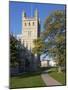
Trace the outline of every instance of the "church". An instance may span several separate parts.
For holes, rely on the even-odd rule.
[[[34,15],[34,17],[29,17],[27,16],[25,11],[23,11],[22,20],[22,32],[21,43],[25,45],[24,46],[29,50],[32,51],[33,46],[34,48],[33,40],[38,38],[40,35],[40,21],[38,16],[38,12],[36,8]]]
[[[22,46],[24,46],[27,50],[27,51],[29,54],[27,61],[26,59],[25,62],[29,62],[30,63],[30,67],[29,65],[30,69],[35,70],[37,69],[38,60],[37,57],[33,56],[35,57],[32,57],[32,50],[34,46],[34,45],[33,41],[39,37],[40,35],[40,21],[38,13],[38,12],[37,8],[34,13],[34,16],[32,17],[33,16],[29,17],[27,16],[25,11],[23,11],[22,16],[22,32],[20,36],[18,34],[17,38],[20,39]],[[24,67],[25,67],[25,66],[24,65]],[[28,67],[27,66],[27,68],[28,68]]]

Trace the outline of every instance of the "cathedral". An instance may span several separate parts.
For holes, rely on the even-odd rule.
[[[22,16],[22,32],[19,38],[20,38],[22,46],[23,46],[27,49],[28,57],[29,58],[25,59],[23,63],[28,63],[29,61],[29,66],[25,65],[21,65],[24,66],[26,68],[27,66],[27,70],[29,68],[32,70],[37,70],[38,62],[38,60],[37,55],[33,55],[32,52],[32,48],[33,50],[34,45],[33,41],[39,37],[40,35],[40,22],[37,9],[36,9],[34,13],[34,16],[33,17],[29,17],[27,16],[25,11],[23,11]],[[22,59],[23,61],[23,56]],[[22,53],[21,52],[21,54],[22,54]]]
[[[33,46],[34,48],[33,40],[38,38],[40,35],[40,21],[38,16],[38,12],[36,8],[34,15],[34,17],[29,17],[27,16],[25,11],[23,11],[22,20],[22,32],[21,43],[25,45],[24,46],[29,50],[32,51]]]

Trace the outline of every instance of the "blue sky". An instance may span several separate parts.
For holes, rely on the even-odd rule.
[[[65,5],[55,4],[49,4],[43,3],[45,4],[37,3],[32,3],[18,2],[10,1],[9,6],[9,16],[10,22],[9,20],[10,24],[9,22],[10,28],[9,27],[10,31],[11,32],[15,34],[15,35],[20,34],[21,34],[22,30],[22,13],[24,9],[28,17],[30,17],[34,16],[34,12],[36,8],[37,9],[39,14],[39,16],[41,23],[41,30],[43,30],[43,26],[45,19],[46,21],[47,16],[49,16],[51,12],[55,11],[56,10],[65,10]]]

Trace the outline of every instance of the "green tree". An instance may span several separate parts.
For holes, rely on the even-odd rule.
[[[24,56],[25,50],[24,49],[26,49],[20,44],[22,43],[15,38],[17,37],[14,37],[14,36],[10,34],[10,65],[16,66],[14,65],[19,64],[20,67],[21,63],[21,53],[23,52],[22,56]],[[23,50],[22,48],[23,47]]]
[[[15,65],[16,62],[17,64],[17,41],[13,35],[10,35],[10,65]]]
[[[45,48],[45,44],[43,40],[39,37],[39,38],[34,40],[33,43],[34,43],[34,47],[32,51],[33,51],[34,54],[42,54],[45,49],[43,48]]]
[[[33,43],[34,43],[34,49],[33,47],[32,51],[35,56],[37,60],[36,64],[37,64],[38,69],[40,69],[40,56],[43,52],[45,49],[45,45],[43,40],[39,37],[38,39],[35,39]]]
[[[26,68],[26,64],[27,66],[28,67],[27,63],[28,65],[29,63],[29,58],[30,60],[29,56],[30,58],[29,50],[28,52],[27,48],[24,47],[19,40],[17,40],[14,36],[10,34],[10,66],[12,67],[18,65],[19,68],[19,72],[22,72],[24,69],[24,72]]]
[[[64,11],[60,11],[59,10],[52,12],[52,14],[50,16],[49,15],[45,21],[44,25],[44,29],[45,29],[43,33],[43,38],[45,41],[46,47],[47,45],[47,50],[48,54],[54,58],[56,58],[58,63],[59,68],[60,67],[59,71],[61,71],[61,66],[64,65],[65,65],[65,50],[66,46],[65,48],[66,40],[65,36],[66,24],[65,26],[66,22],[65,13]]]

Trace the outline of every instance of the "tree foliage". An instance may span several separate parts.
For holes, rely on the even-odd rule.
[[[10,67],[14,67],[18,66],[19,73],[20,71],[21,73],[24,69],[25,72],[26,68],[30,69],[29,66],[30,62],[28,61],[32,58],[30,57],[33,57],[33,53],[32,55],[31,52],[27,51],[29,50],[23,46],[20,41],[15,38],[17,37],[14,37],[14,36],[10,34]],[[24,67],[24,68],[23,69],[23,67]]]
[[[42,54],[44,50],[45,46],[45,45],[44,41],[40,38],[37,39],[36,39],[33,41],[34,45],[34,46],[33,50],[32,50],[34,54]]]
[[[16,38],[12,35],[10,35],[10,63],[16,63],[17,61],[17,42]]]
[[[45,29],[43,33],[43,39],[45,40],[45,44],[48,44],[47,47],[49,55],[50,55],[55,58],[56,58],[59,66],[61,66],[65,64],[65,56],[66,42],[65,31],[66,33],[66,24],[65,26],[66,22],[65,20],[66,20],[65,16],[65,12],[63,11],[58,11],[60,10],[53,12],[52,13],[50,16],[49,15],[45,21],[44,25],[44,29]]]
[[[23,45],[21,48],[21,44],[20,41],[17,40],[15,36],[14,38],[14,36],[10,34],[10,63],[11,65],[20,64],[21,60],[21,52],[23,57],[23,54],[24,56],[25,50],[22,49]],[[22,54],[22,52],[23,52],[23,53]]]
[[[58,66],[64,66],[65,64],[65,59],[66,51],[65,53],[66,49],[66,39],[65,35],[66,29],[66,24],[65,11],[59,10],[52,12],[46,19],[44,23],[44,31],[42,33],[41,37],[35,40],[34,41],[34,45],[35,45],[33,49],[33,52],[39,54],[40,52],[40,54],[44,53],[55,59],[56,59],[56,61],[58,64]]]

